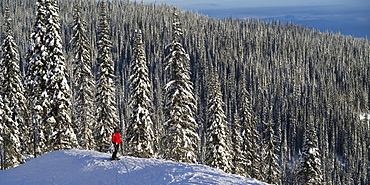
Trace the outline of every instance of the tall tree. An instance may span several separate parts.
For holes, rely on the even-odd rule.
[[[34,134],[35,154],[41,154],[48,151],[73,148],[77,146],[77,140],[73,130],[70,116],[71,108],[71,91],[67,79],[67,74],[63,52],[60,27],[59,12],[56,0],[37,0],[38,9],[34,31],[31,35],[32,42],[28,55],[28,67],[27,76],[28,94],[31,101],[32,118],[34,126]]]
[[[28,129],[24,119],[26,111],[26,100],[24,94],[23,84],[19,66],[19,55],[16,44],[14,40],[11,24],[11,19],[9,15],[9,9],[5,8],[5,36],[1,47],[2,55],[0,61],[0,84],[2,84],[0,88],[1,97],[0,101],[1,109],[0,129],[1,127],[0,136],[1,134],[0,149],[1,153],[0,155],[2,163],[1,165],[1,169],[8,169],[19,165],[24,162],[22,153],[29,154],[26,146],[28,135]]]
[[[183,33],[181,27],[178,14],[175,12],[173,15],[173,25],[172,23],[173,38],[172,42],[167,45],[166,48],[169,52],[165,59],[167,64],[165,69],[168,71],[169,79],[167,83],[164,87],[165,95],[165,104],[164,111],[166,120],[164,123],[165,134],[162,138],[162,154],[164,158],[176,161],[197,163],[199,156],[199,151],[198,147],[199,143],[199,134],[197,133],[198,125],[195,118],[196,106],[196,100],[193,91],[193,87],[190,76],[190,66],[189,62],[190,60],[189,56],[184,49],[182,45],[178,40],[182,37]]]
[[[0,135],[0,151],[4,151],[5,150],[4,141],[4,135],[3,131],[5,127],[5,125],[2,117],[0,115],[0,130],[1,128]],[[0,170],[4,170],[5,168],[5,161],[4,154],[1,154],[0,157]],[[3,105],[2,101],[1,101],[0,102],[0,112],[1,114],[5,111],[3,109]],[[0,100],[1,100],[2,100],[2,96],[0,93]]]
[[[315,129],[314,124],[310,122],[307,122],[306,124],[304,137],[303,148],[300,158],[300,164],[298,173],[297,173],[300,185],[301,184],[316,185],[323,184],[323,178],[321,170],[321,156],[320,151],[318,147],[318,140]]]
[[[27,96],[29,101],[29,106],[31,125],[32,130],[30,130],[31,133],[33,153],[35,156],[40,155],[48,151],[47,142],[46,140],[50,133],[45,128],[48,111],[50,108],[50,92],[46,90],[46,88],[49,78],[47,77],[50,67],[48,63],[46,62],[49,55],[48,51],[45,46],[46,34],[47,13],[45,5],[45,0],[39,0],[36,2],[37,8],[36,19],[33,30],[31,34],[31,44],[27,54],[26,85]]]
[[[92,66],[90,46],[89,40],[87,36],[86,23],[82,18],[80,9],[80,5],[76,3],[74,10],[74,15],[73,36],[71,40],[72,46],[74,50],[73,73],[73,79],[74,104],[75,112],[73,121],[77,131],[77,137],[79,141],[79,144],[82,149],[92,150],[96,147],[94,138],[92,130],[94,125],[96,124],[95,115],[95,94],[94,96],[95,88],[95,79],[92,72]]]
[[[277,151],[277,147],[276,147],[278,143],[277,138],[274,133],[274,129],[273,128],[274,124],[272,121],[268,121],[270,122],[264,124],[267,126],[265,131],[264,146],[263,144],[264,150],[264,156],[262,156],[262,160],[264,161],[263,169],[264,177],[264,182],[266,182],[270,184],[280,184],[280,173],[279,164],[277,163],[278,159],[278,157],[276,153]]]
[[[232,158],[233,164],[233,173],[236,174],[246,177],[250,177],[248,173],[246,171],[245,166],[247,166],[247,162],[248,162],[245,157],[246,156],[246,152],[243,145],[244,138],[242,138],[241,134],[241,130],[240,119],[237,111],[234,115],[234,119],[232,127],[232,145],[233,151],[232,155],[233,159]]]
[[[153,122],[151,116],[151,107],[152,103],[151,92],[152,88],[149,79],[149,70],[147,64],[145,53],[144,44],[142,40],[142,34],[141,30],[135,30],[135,36],[133,52],[133,58],[131,62],[130,81],[130,104],[131,113],[128,125],[127,130],[126,138],[128,146],[134,156],[141,157],[152,157],[154,153],[154,148],[153,143],[154,139],[153,126]]]
[[[258,150],[259,146],[257,142],[258,142],[260,137],[257,130],[257,125],[254,113],[251,104],[250,99],[250,95],[246,88],[242,88],[241,93],[239,105],[239,115],[240,119],[239,119],[241,127],[241,136],[243,139],[243,150],[245,153],[244,157],[246,161],[244,168],[246,172],[244,176],[258,179],[262,179],[261,172],[260,173],[261,158]]]
[[[223,109],[224,104],[222,100],[222,96],[221,91],[220,84],[217,79],[216,75],[211,75],[211,79],[208,86],[208,91],[209,95],[208,100],[207,119],[206,138],[205,146],[206,151],[204,163],[209,166],[213,167],[218,168],[228,173],[232,172],[233,166],[232,162],[231,149],[230,142],[228,136],[228,124],[226,120],[226,116]]]
[[[97,90],[97,124],[95,128],[95,138],[97,146],[97,150],[103,152],[107,152],[111,143],[110,138],[112,132],[114,127],[119,123],[115,97],[116,97],[115,92],[116,92],[114,80],[115,79],[114,72],[114,63],[111,56],[111,51],[112,43],[110,40],[110,34],[109,27],[107,19],[107,8],[106,1],[104,0],[100,2],[100,12],[99,19],[97,44],[98,46],[98,56],[97,60],[98,70],[96,86]]]
[[[45,4],[47,15],[46,20],[47,20],[45,40],[44,45],[48,51],[48,56],[45,62],[50,65],[45,78],[49,78],[46,84],[46,91],[48,91],[50,95],[50,105],[46,119],[48,124],[46,129],[51,131],[49,138],[49,145],[51,146],[51,150],[60,150],[76,148],[78,144],[76,136],[74,132],[71,117],[71,98],[72,92],[67,79],[67,73],[62,43],[60,26],[59,9],[56,0],[45,0]]]

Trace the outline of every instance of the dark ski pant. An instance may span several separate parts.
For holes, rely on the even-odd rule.
[[[114,151],[112,156],[112,160],[113,159],[117,158],[117,154],[119,149],[119,145],[121,144],[117,143],[113,143],[114,147]]]

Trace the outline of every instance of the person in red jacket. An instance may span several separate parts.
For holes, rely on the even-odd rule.
[[[119,157],[118,159],[117,155],[119,148],[119,146],[122,142],[120,134],[120,130],[117,126],[115,129],[114,127],[114,132],[112,136],[112,142],[114,146],[114,150],[111,160],[119,160]]]

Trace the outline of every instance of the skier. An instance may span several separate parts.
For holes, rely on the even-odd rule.
[[[114,132],[112,136],[112,142],[114,146],[114,151],[111,159],[109,160],[121,160],[117,157],[118,149],[119,151],[119,146],[122,142],[120,135],[120,130],[117,126],[115,129],[114,127]]]

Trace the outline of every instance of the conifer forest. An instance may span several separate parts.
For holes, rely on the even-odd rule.
[[[324,184],[341,185],[370,183],[369,153],[370,129],[370,41],[366,38],[358,38],[277,21],[266,22],[256,19],[214,18],[166,5],[135,2],[126,0],[1,0],[0,7],[1,52],[0,59],[0,153],[2,170],[10,169],[47,152],[74,148],[107,152],[111,150],[111,135],[115,127],[120,127],[123,142],[121,155],[149,158],[162,158],[176,161],[204,164],[228,172],[274,184]]]

